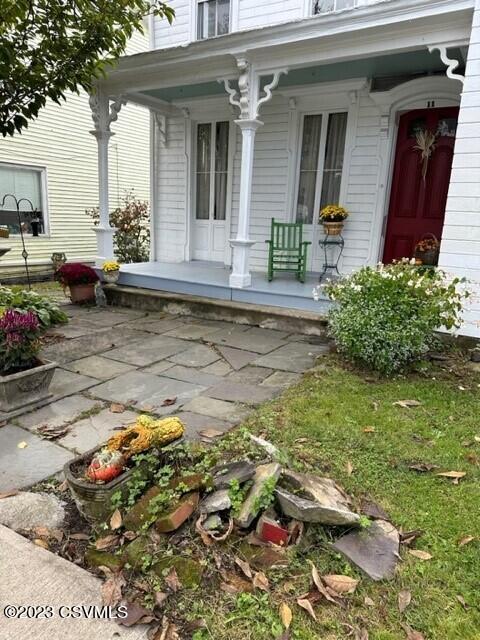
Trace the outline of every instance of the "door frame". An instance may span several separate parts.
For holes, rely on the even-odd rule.
[[[370,250],[366,264],[376,264],[383,259],[394,170],[400,117],[405,113],[411,110],[441,107],[460,107],[462,85],[460,81],[450,79],[445,76],[432,76],[418,78],[400,85],[387,92],[372,92],[368,95],[379,108],[380,114],[380,132],[378,152],[379,169],[377,199],[374,215],[372,219],[372,230],[370,238]]]
[[[228,139],[229,145],[227,172],[226,208],[225,217],[225,242],[223,262],[226,266],[230,266],[232,257],[232,249],[230,243],[232,215],[233,193],[233,180],[234,162],[237,132],[235,122],[231,115],[227,117],[214,112],[210,118],[206,116],[202,117],[198,116],[195,120],[191,122],[191,146],[189,174],[191,187],[190,192],[190,205],[187,214],[189,222],[189,261],[193,261],[195,223],[196,219],[196,174],[197,152],[197,130],[199,124],[210,123],[214,125],[218,122],[229,122],[229,135]]]

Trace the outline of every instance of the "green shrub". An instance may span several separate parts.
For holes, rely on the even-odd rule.
[[[6,287],[0,286],[0,316],[6,308],[11,308],[17,311],[31,311],[36,314],[40,323],[43,328],[48,328],[51,326],[68,322],[68,317],[55,303],[35,292],[24,290],[14,290]]]
[[[391,374],[401,370],[424,355],[435,344],[435,331],[442,328],[449,330],[460,327],[460,314],[463,300],[469,294],[460,290],[461,279],[448,280],[441,270],[421,269],[406,260],[388,266],[380,264],[376,268],[367,267],[340,281],[327,283],[324,288],[326,292],[335,303],[329,314],[329,330],[336,342],[339,352],[351,360],[385,374]]]

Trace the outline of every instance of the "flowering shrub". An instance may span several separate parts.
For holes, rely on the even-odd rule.
[[[102,271],[109,273],[117,271],[119,271],[120,267],[119,263],[115,261],[107,261],[103,263],[102,267]]]
[[[64,286],[70,285],[91,284],[96,283],[99,279],[95,271],[90,267],[81,263],[65,263],[55,272],[55,278]]]
[[[344,220],[349,217],[349,212],[344,208],[338,205],[326,205],[320,212],[319,216],[320,222],[339,222]]]
[[[29,311],[23,312],[8,308],[0,318],[0,375],[6,375],[34,367],[37,363],[37,356],[41,345],[40,344],[41,327],[37,317],[33,312]]]
[[[386,374],[391,374],[401,370],[427,352],[435,343],[435,331],[441,328],[451,329],[459,327],[462,301],[469,294],[460,292],[458,279],[447,282],[445,274],[438,270],[423,270],[414,266],[414,261],[405,261],[387,266],[380,264],[375,268],[367,267],[336,283],[330,282],[325,287],[326,293],[336,303],[329,313],[329,329],[336,342],[339,352],[349,359]]]
[[[33,291],[22,290],[15,288],[11,289],[6,287],[0,286],[0,316],[8,308],[12,308],[18,311],[31,311],[36,314],[41,325],[46,328],[56,324],[68,323],[68,316],[54,303],[50,300]]]
[[[148,202],[137,199],[133,193],[128,193],[123,200],[123,204],[110,213],[110,225],[116,229],[114,236],[115,255],[123,264],[145,262],[149,260],[150,233],[149,224],[150,219]],[[99,221],[99,215],[98,208],[86,210],[87,215],[92,217],[96,225]]]

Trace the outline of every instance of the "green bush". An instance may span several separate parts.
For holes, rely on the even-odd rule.
[[[442,328],[449,330],[460,327],[460,314],[463,300],[469,294],[460,290],[461,279],[448,280],[441,270],[421,269],[406,260],[388,266],[380,264],[376,268],[367,267],[340,281],[327,283],[324,288],[326,292],[335,303],[329,313],[329,330],[337,345],[338,351],[348,359],[385,374],[394,374],[420,358],[435,344],[435,331]]]
[[[68,323],[68,317],[55,303],[35,292],[24,290],[14,290],[6,287],[0,286],[0,317],[6,308],[11,308],[17,311],[31,311],[36,314],[41,325],[44,329],[57,324]]]

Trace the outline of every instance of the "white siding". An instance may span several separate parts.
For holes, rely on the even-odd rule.
[[[168,145],[157,144],[156,154],[157,186],[156,196],[157,200],[157,215],[155,215],[155,235],[156,259],[160,261],[176,262],[184,260],[187,228],[187,207],[188,177],[185,135],[186,128],[184,117],[169,118],[168,125]]]
[[[85,209],[98,205],[97,143],[89,132],[93,127],[87,94],[70,94],[66,102],[59,105],[49,103],[23,133],[0,140],[0,162],[6,162],[45,167],[47,174],[48,215],[50,232],[48,237],[26,237],[27,252],[32,263],[49,263],[52,252],[64,251],[69,259],[92,260],[96,253],[96,237],[92,229],[92,221],[85,213]],[[149,114],[145,109],[128,104],[121,110],[118,121],[111,126],[115,134],[110,143],[110,188],[111,208],[115,208],[126,191],[132,191],[143,199],[149,199]],[[22,264],[20,237],[11,237],[6,243],[13,248],[0,262],[0,268],[15,264]],[[146,41],[139,35],[130,47],[130,51],[140,49]]]
[[[288,21],[297,20],[303,17],[304,8],[304,4],[303,0],[274,0],[270,2],[266,1],[250,0],[239,0],[238,15],[238,29],[241,30],[267,26]]]
[[[469,282],[467,286],[472,293],[472,297],[466,307],[462,332],[480,338],[480,188],[480,96],[478,89],[480,82],[480,51],[477,43],[480,43],[480,0],[477,0],[466,70],[466,75],[461,104],[447,207],[441,247],[440,266],[453,275],[465,277]]]
[[[171,26],[166,19],[159,19],[157,16],[154,21],[154,42],[157,49],[170,47],[188,43],[191,41],[191,13],[193,8],[193,4],[192,0],[169,0],[168,5],[175,10],[175,18]]]

